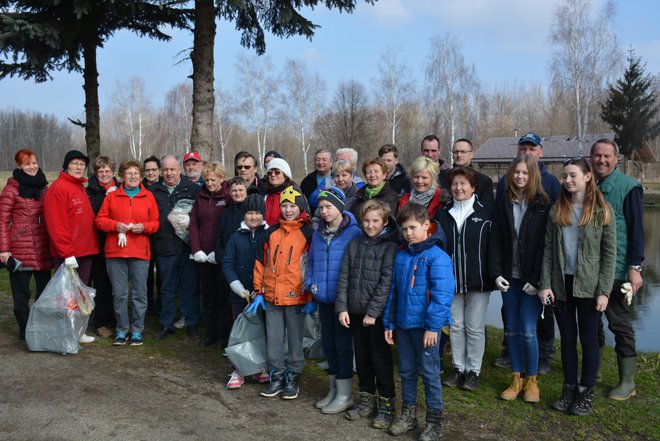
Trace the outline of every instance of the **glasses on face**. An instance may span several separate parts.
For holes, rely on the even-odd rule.
[[[276,169],[271,169],[273,170],[269,170],[267,173],[268,176],[279,176],[282,172],[280,170]]]
[[[75,167],[86,167],[86,163],[83,161],[71,161],[69,164]]]
[[[252,168],[252,166],[250,165],[237,165],[236,168],[238,170],[248,170]]]

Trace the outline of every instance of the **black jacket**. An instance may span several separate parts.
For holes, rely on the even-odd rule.
[[[397,164],[394,172],[390,178],[388,178],[390,189],[394,192],[400,197],[410,192],[412,187],[410,178],[401,164]]]
[[[475,193],[481,202],[488,204],[494,204],[493,180],[490,177],[478,171],[470,165],[469,168],[473,170],[476,174],[477,186],[476,184]],[[440,172],[438,180],[441,187],[446,190],[451,194],[451,186],[449,180],[449,174],[452,169],[445,169]]]
[[[398,211],[399,197],[396,193],[391,190],[389,186],[389,182],[386,180],[383,188],[374,199],[379,200],[389,205],[391,209],[391,215],[395,217]],[[365,185],[356,192],[354,204],[350,211],[354,215],[356,219],[360,219],[360,212],[363,205],[369,200],[366,196],[366,189],[369,188]]]
[[[521,223],[518,244],[520,263],[520,281],[523,287],[527,282],[538,288],[540,279],[547,219],[552,202],[545,202],[538,195],[536,202],[528,206]],[[511,283],[512,273],[513,245],[515,235],[512,204],[507,197],[502,197],[495,207],[489,247],[489,270],[493,281],[500,275]]]
[[[344,254],[336,291],[335,309],[336,313],[347,311],[352,314],[369,315],[376,318],[381,317],[390,294],[395,254],[400,250],[400,237],[401,233],[393,217],[390,217],[387,229],[380,235],[374,238],[370,238],[363,234],[350,242]]]
[[[219,219],[219,224],[216,236],[215,248],[214,249],[217,263],[222,261],[226,246],[228,243],[231,236],[234,232],[238,231],[244,219],[244,216],[246,211],[244,202],[237,204],[232,200],[230,199],[227,206],[223,212]]]
[[[317,181],[317,173],[315,169],[305,177],[300,184],[300,188],[305,197],[309,200],[312,193],[316,190],[318,186]]]
[[[455,204],[453,200],[437,212],[436,217],[442,228],[447,238],[447,246],[445,251],[452,257],[456,282],[456,291],[462,293],[473,291],[491,291],[493,287],[493,281],[488,270],[488,255],[490,234],[492,225],[493,211],[492,205],[483,203],[477,196],[472,206],[474,212],[465,219],[461,231],[458,231],[455,220],[450,211]]]
[[[95,174],[88,179],[86,191],[92,207],[95,216],[98,214],[105,198],[106,194],[106,189],[101,186]],[[101,230],[97,229],[99,240],[99,248],[103,254],[107,235],[107,234]],[[113,176],[113,185],[117,187],[120,185]]]
[[[221,261],[222,269],[225,279],[228,284],[238,279],[248,291],[253,292],[253,276],[256,257],[258,248],[263,246],[264,238],[267,232],[267,225],[263,225],[253,233],[244,223],[240,228],[235,230],[231,235],[226,245],[223,250],[223,256]],[[234,303],[246,304],[245,300],[230,290],[231,294],[229,302]]]
[[[153,242],[157,256],[169,256],[187,252],[190,253],[190,246],[177,236],[171,223],[168,221],[167,216],[174,207],[177,202],[183,199],[190,199],[192,202],[201,188],[197,185],[189,181],[183,174],[180,181],[171,194],[163,181],[157,182],[147,189],[153,193],[157,204],[159,213],[160,225],[158,230],[154,236]]]

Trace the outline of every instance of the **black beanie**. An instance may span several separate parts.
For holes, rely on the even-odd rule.
[[[81,152],[77,150],[72,150],[68,152],[67,152],[64,159],[62,168],[63,170],[67,170],[69,163],[70,162],[75,159],[81,159],[85,161],[86,166],[90,165],[89,164],[90,159],[86,155]]]
[[[337,208],[339,212],[343,213],[346,203],[345,195],[343,193],[341,189],[335,187],[331,187],[320,191],[318,198],[319,203],[324,200],[329,202]]]
[[[265,203],[264,198],[260,193],[253,193],[248,195],[244,203],[245,211],[246,213],[250,211],[255,211],[260,212],[264,217],[266,214],[266,207]]]
[[[279,153],[277,151],[271,150],[272,151],[268,151],[264,156],[264,160],[268,157],[279,158],[283,158],[283,156]]]

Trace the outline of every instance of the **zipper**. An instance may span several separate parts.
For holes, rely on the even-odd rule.
[[[279,243],[276,247],[274,252],[272,266],[271,270],[274,274],[276,271],[276,263],[279,247],[280,246]]]

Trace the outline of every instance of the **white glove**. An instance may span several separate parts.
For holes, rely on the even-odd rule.
[[[249,291],[245,289],[242,283],[238,280],[235,280],[229,284],[231,290],[236,294],[242,298],[246,298],[250,295]]]
[[[308,288],[308,290],[311,294],[315,296],[318,292],[318,286],[316,283],[312,283]]]
[[[529,283],[526,283],[522,289],[526,294],[534,296],[538,294],[538,289]]]
[[[127,237],[125,233],[118,233],[118,246],[121,247],[125,247],[127,243]]]
[[[213,250],[212,252],[208,254],[206,261],[209,263],[213,264],[217,264],[216,260],[215,259],[215,253]]]
[[[71,256],[64,259],[64,263],[67,268],[70,268],[75,269],[79,267],[78,263],[75,257],[76,256]]]
[[[508,281],[501,276],[498,276],[495,281],[495,284],[498,290],[502,292],[507,292],[509,288],[510,285]]]
[[[117,186],[112,186],[108,188],[107,187],[106,194],[107,195],[111,193],[116,190],[117,190]]]
[[[621,293],[624,294],[624,295],[627,305],[631,305],[633,294],[632,286],[630,282],[626,282],[621,285]]]
[[[204,252],[200,250],[193,255],[193,258],[195,262],[202,263],[206,262],[208,256]]]

